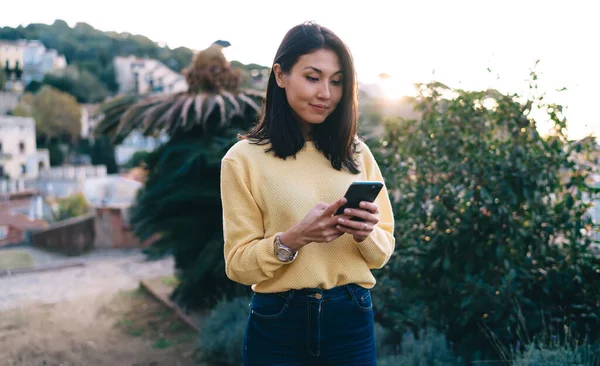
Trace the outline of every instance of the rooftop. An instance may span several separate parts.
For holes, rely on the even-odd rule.
[[[25,117],[9,116],[0,115],[0,125],[4,125],[23,126],[28,126],[33,127],[35,126],[35,122],[33,118],[29,117]]]
[[[0,201],[0,226],[9,225],[23,230],[28,229],[42,228],[47,226],[47,222],[42,220],[31,220],[25,215],[19,214],[14,212],[18,209],[28,208],[30,200],[30,198],[17,199],[4,201]]]

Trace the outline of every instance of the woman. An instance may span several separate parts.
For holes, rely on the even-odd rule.
[[[368,147],[357,139],[357,92],[353,62],[347,47],[333,32],[319,25],[308,23],[296,26],[287,33],[277,52],[268,82],[264,112],[258,124],[226,153],[222,161],[221,191],[223,204],[226,272],[230,279],[251,286],[254,291],[243,347],[244,365],[376,365],[372,302],[369,289],[374,286],[375,280],[370,270],[384,266],[394,250],[393,217],[387,190],[383,189],[374,203],[362,202],[361,207],[336,216],[336,210],[345,203],[344,194],[353,181],[383,181],[379,168]],[[363,218],[364,222],[349,220],[353,216]]]

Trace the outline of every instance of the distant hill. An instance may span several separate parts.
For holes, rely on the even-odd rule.
[[[172,49],[162,46],[142,35],[134,35],[129,33],[105,32],[97,29],[86,23],[77,23],[72,29],[64,20],[56,20],[52,25],[32,23],[26,26],[19,26],[15,28],[5,27],[0,28],[0,39],[7,40],[25,39],[30,40],[36,39],[42,41],[47,48],[55,49],[66,57],[68,63],[90,72],[113,93],[118,90],[112,61],[115,56],[122,56],[133,55],[157,59],[175,71],[179,72],[190,63],[193,55],[193,50],[183,47]],[[238,67],[244,65],[237,63]],[[252,65],[254,69],[258,65]]]

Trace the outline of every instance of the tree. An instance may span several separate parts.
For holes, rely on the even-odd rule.
[[[48,48],[55,49],[61,54],[65,56],[69,64],[77,65],[80,70],[86,70],[102,83],[103,87],[114,93],[118,90],[112,62],[115,56],[125,56],[132,55],[157,59],[178,73],[192,60],[193,51],[184,47],[173,49],[162,47],[145,37],[128,33],[104,32],[96,29],[88,24],[80,22],[71,28],[67,23],[61,20],[57,20],[51,25],[35,23],[15,28],[7,27],[0,27],[0,39],[12,40],[25,39],[38,39]]]
[[[560,337],[565,335],[563,326],[568,327],[577,341],[591,343],[598,338],[598,332],[589,332],[600,327],[600,260],[592,252],[594,225],[588,213],[591,201],[598,196],[599,190],[587,184],[594,167],[585,158],[595,145],[589,140],[573,142],[566,138],[566,122],[560,105],[546,104],[543,95],[538,97],[535,86],[536,74],[532,73],[532,96],[504,95],[492,90],[477,92],[453,90],[439,83],[424,84],[416,101],[420,119],[388,121],[385,134],[373,151],[382,163],[395,210],[397,249],[387,266],[378,273],[377,295],[381,299],[378,313],[381,321],[396,332],[398,341],[407,328],[418,329],[431,325],[445,332],[457,351],[469,360],[503,357],[502,352],[518,341],[524,343],[545,332]],[[541,136],[531,115],[535,110],[545,112],[554,127],[553,135]]]
[[[53,87],[66,93],[73,95],[79,103],[95,103],[104,101],[109,95],[108,89],[91,73],[85,70],[81,70],[76,67],[70,66],[63,70],[53,73],[46,74],[42,83]]]
[[[52,25],[35,23],[14,28],[8,27],[0,27],[0,40],[36,39],[41,41],[48,48],[57,50],[59,54],[64,55],[69,65],[75,65],[79,69],[91,73],[111,93],[116,93],[118,89],[113,62],[114,57],[134,55],[140,57],[146,57],[158,60],[176,72],[179,72],[191,62],[194,52],[184,46],[172,49],[166,46],[161,46],[146,37],[128,33],[106,32],[100,31],[85,23],[78,23],[72,28],[65,22],[57,19]]]
[[[136,151],[129,160],[124,165],[124,167],[130,169],[138,167],[142,167],[147,166],[150,155],[151,157],[151,152],[140,150],[141,151]]]
[[[32,80],[25,88],[25,92],[33,93],[34,94],[38,92],[41,88],[43,85],[43,83],[36,80]]]
[[[220,194],[220,164],[222,156],[235,143],[238,132],[248,129],[254,121],[260,108],[262,94],[238,90],[240,80],[238,72],[230,67],[217,43],[195,55],[193,62],[184,72],[189,87],[189,91],[173,94],[127,95],[105,103],[100,109],[103,118],[97,127],[96,134],[111,136],[114,143],[119,143],[133,131],[138,130],[151,137],[166,132],[170,138],[147,158],[148,177],[131,210],[131,224],[135,234],[143,241],[158,236],[147,252],[151,257],[173,253],[180,284],[171,296],[174,301],[186,307],[211,306],[222,297],[248,292],[247,288],[231,281],[225,276],[223,250],[222,213]]]
[[[27,93],[14,110],[13,114],[19,116],[29,116],[34,118],[36,122],[36,134],[38,140],[45,144],[52,140],[67,143],[75,143],[80,135],[81,129],[81,109],[74,97],[48,86],[44,86],[34,95]]]
[[[0,69],[0,91],[4,90],[4,88],[6,81],[6,75],[3,69]]]
[[[101,136],[95,139],[91,147],[91,156],[92,164],[97,165],[105,165],[107,168],[107,174],[113,174],[118,173],[118,167],[116,162],[115,153],[115,146],[111,142],[109,138],[105,136]]]

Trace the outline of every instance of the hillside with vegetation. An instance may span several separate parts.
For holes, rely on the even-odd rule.
[[[82,78],[86,79],[86,85],[97,87],[92,89],[103,89],[112,94],[118,90],[113,63],[114,57],[131,55],[150,58],[158,60],[173,70],[179,72],[191,62],[194,50],[184,47],[180,47],[172,49],[167,46],[161,46],[156,42],[142,35],[137,35],[125,32],[121,33],[101,31],[86,23],[80,22],[71,27],[64,20],[57,20],[51,25],[35,23],[24,26],[0,28],[0,40],[40,40],[48,49],[55,49],[66,58],[68,64],[75,67]],[[246,65],[233,61],[233,66],[248,70],[266,67],[252,64]],[[100,97],[78,97],[79,102],[97,102]],[[44,83],[56,86],[54,80],[45,80]]]

